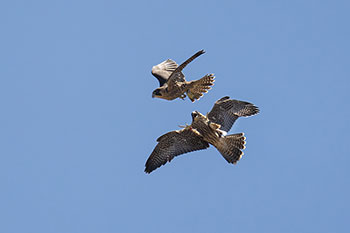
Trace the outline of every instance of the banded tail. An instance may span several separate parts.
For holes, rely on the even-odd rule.
[[[245,148],[245,140],[244,133],[240,133],[236,134],[233,134],[222,137],[220,139],[219,143],[215,146],[217,149],[222,155],[226,160],[229,164],[230,163],[236,164],[239,161],[243,154],[241,150]]]
[[[211,88],[212,85],[214,85],[215,77],[213,74],[208,74],[198,80],[190,82],[190,88],[186,91],[187,95],[193,103],[196,99],[197,100],[203,96],[203,93],[207,93]]]

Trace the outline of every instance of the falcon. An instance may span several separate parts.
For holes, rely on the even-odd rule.
[[[166,60],[152,68],[152,74],[159,80],[160,87],[154,90],[151,97],[161,98],[167,100],[173,100],[177,98],[185,99],[186,94],[192,102],[199,99],[205,93],[210,89],[214,82],[214,78],[215,78],[213,74],[208,74],[198,80],[190,81],[186,81],[184,75],[182,71],[185,67],[195,59],[206,52],[204,50],[200,50],[187,60],[179,66],[178,66],[176,62],[170,59]]]
[[[243,154],[242,149],[245,149],[245,140],[244,133],[239,133],[228,135],[227,134],[236,120],[240,117],[245,117],[254,115],[259,113],[259,108],[250,103],[231,99],[227,96],[216,101],[210,112],[204,115],[197,111],[192,112],[192,121],[191,125],[186,125],[183,129],[169,132],[156,139],[158,143],[146,162],[145,167],[145,172],[150,173],[159,167],[171,161],[175,156],[194,151],[205,149],[212,145],[217,149],[228,163],[236,164],[239,161]]]

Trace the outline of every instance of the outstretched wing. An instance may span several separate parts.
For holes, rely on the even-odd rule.
[[[221,125],[221,130],[228,132],[238,117],[242,117],[251,116],[256,114],[259,112],[259,108],[250,103],[242,101],[229,99],[231,98],[227,96],[216,101],[211,111],[207,115],[208,119],[213,122]]]
[[[170,83],[174,84],[177,82],[184,82],[185,80],[184,75],[183,77],[182,71],[185,67],[195,59],[201,55],[205,53],[205,51],[203,50],[201,50],[199,51],[188,59],[174,70],[174,72],[170,75],[168,79],[168,83]],[[168,85],[171,86],[171,84]]]
[[[150,173],[154,170],[163,165],[167,162],[170,162],[174,157],[188,152],[205,149],[209,147],[208,143],[202,140],[202,139],[198,132],[188,127],[181,130],[168,132],[157,139],[158,143],[157,145],[148,159],[145,165],[145,172]]]
[[[160,86],[163,86],[166,82],[170,76],[176,69],[178,66],[176,62],[170,59],[168,59],[157,65],[152,67],[152,73],[158,80],[160,84]],[[182,74],[182,76],[183,76],[182,72],[180,75]]]

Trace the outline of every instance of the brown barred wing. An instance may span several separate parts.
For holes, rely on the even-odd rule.
[[[178,82],[182,82],[186,81],[182,73],[182,70],[190,63],[195,59],[201,55],[205,53],[205,51],[204,50],[200,50],[188,59],[175,69],[173,73],[172,73],[168,79],[167,84],[168,82],[169,88],[170,88],[176,84]]]
[[[233,100],[227,96],[218,100],[214,105],[211,111],[207,115],[208,119],[213,122],[221,125],[221,130],[228,132],[231,128],[235,121],[240,117],[245,117],[254,115],[259,113],[259,109],[251,103],[237,100]]]
[[[208,143],[202,140],[202,138],[198,132],[188,127],[184,129],[176,131],[172,131],[165,134],[157,139],[158,143],[146,162],[145,167],[145,172],[150,173],[154,170],[172,160],[176,156],[193,151],[205,149],[209,147]]]

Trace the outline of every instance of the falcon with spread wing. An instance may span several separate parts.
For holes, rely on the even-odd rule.
[[[160,98],[168,100],[173,100],[179,97],[179,98],[184,99],[187,95],[190,99],[193,102],[203,96],[203,93],[207,93],[213,84],[215,78],[213,74],[208,74],[198,80],[190,81],[186,81],[184,75],[182,71],[188,64],[201,55],[206,52],[203,50],[201,50],[188,59],[183,63],[179,67],[176,62],[170,59],[167,60],[157,65],[152,68],[152,73],[158,80],[160,84],[160,87],[154,90],[152,94],[152,97]]]
[[[157,139],[158,144],[157,145],[149,157],[145,165],[145,172],[149,173],[168,162],[169,162],[176,156],[189,152],[208,148],[210,144],[212,145],[220,152],[227,162],[235,164],[242,157],[243,153],[241,150],[245,148],[245,138],[243,133],[227,135],[227,133],[231,128],[235,121],[240,117],[245,117],[254,115],[258,113],[259,108],[250,103],[237,100],[232,100],[227,96],[217,100],[211,111],[205,116],[197,111],[192,112],[192,121],[191,125],[187,125],[184,129],[168,132]]]

